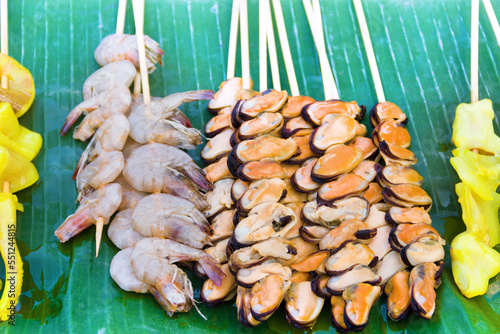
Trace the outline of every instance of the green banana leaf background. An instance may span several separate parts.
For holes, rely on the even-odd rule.
[[[44,147],[34,162],[40,174],[40,181],[32,187],[17,194],[26,211],[18,215],[18,244],[24,263],[24,280],[14,326],[1,322],[0,333],[123,333],[127,332],[266,333],[300,333],[286,322],[283,306],[265,323],[253,329],[243,327],[237,320],[234,302],[213,308],[197,305],[208,320],[204,321],[195,310],[169,318],[151,296],[122,291],[109,276],[110,261],[118,250],[104,233],[99,257],[95,259],[95,229],[91,228],[65,244],[60,244],[53,232],[76,208],[76,188],[71,176],[85,144],[74,140],[70,135],[59,137],[59,131],[68,112],[82,100],[82,84],[89,75],[99,68],[92,53],[104,36],[114,33],[118,1],[96,0],[21,0],[9,2],[9,54],[30,70],[35,80],[36,98],[31,110],[21,118],[21,124],[43,134]],[[434,225],[449,243],[464,227],[454,186],[459,180],[449,162],[451,155],[451,127],[457,104],[470,101],[470,2],[441,0],[387,1],[363,1],[364,7],[387,99],[399,105],[409,117],[408,129],[412,137],[411,149],[419,159],[416,168],[425,179],[423,187],[435,201],[431,213]],[[145,33],[158,41],[165,52],[162,65],[150,78],[152,96],[161,96],[180,91],[216,88],[225,79],[231,9],[230,0],[146,0]],[[384,296],[373,307],[365,333],[500,333],[500,277],[492,278],[486,295],[470,299],[462,296],[453,280],[448,245],[442,283],[437,292],[437,307],[432,320],[424,320],[415,315],[397,323],[388,319]],[[330,1],[321,2],[327,51],[342,100],[356,100],[370,109],[377,101],[353,4],[349,0]],[[282,5],[300,92],[319,100],[324,98],[319,64],[302,2],[283,0]],[[479,36],[479,97],[493,100],[494,108],[500,111],[500,51],[484,9],[481,4]],[[249,0],[251,75],[258,90],[258,0]],[[182,106],[196,128],[202,128],[210,117],[204,101]],[[325,302],[325,308],[313,330],[318,333],[335,331],[331,325],[330,307]],[[125,32],[134,33],[132,6],[128,4]],[[289,88],[281,55],[280,70],[284,90]],[[191,275],[197,296],[203,281]],[[199,164],[201,147],[190,153]],[[496,12],[500,16],[500,1],[492,1]],[[497,132],[500,113],[496,112],[495,128]],[[237,59],[237,75],[242,73]]]

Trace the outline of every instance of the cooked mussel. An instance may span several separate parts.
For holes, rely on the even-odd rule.
[[[344,319],[345,323],[350,330],[359,331],[365,327],[368,321],[371,308],[380,295],[381,289],[380,287],[364,283],[351,285],[343,292],[342,296],[346,304],[344,311]]]
[[[294,156],[285,161],[290,164],[300,164],[313,157],[314,157],[318,156],[311,150],[309,142],[311,133],[302,135],[301,136],[297,135],[292,137],[293,140],[297,142],[298,147],[298,151],[300,151],[300,154]]]
[[[236,295],[237,287],[234,276],[229,272],[228,265],[224,264],[220,268],[224,275],[222,282],[220,286],[216,286],[209,278],[204,283],[200,293],[200,296],[204,304],[208,306],[215,306],[219,304],[232,299]]]
[[[228,158],[228,166],[231,173],[236,173],[240,165],[249,161],[258,161],[266,159],[274,160],[278,162],[286,160],[298,153],[297,151],[298,147],[296,142],[292,139],[287,139],[279,138],[267,135],[264,135],[252,140],[248,140],[241,142],[233,148]]]
[[[413,152],[405,148],[398,146],[390,144],[386,141],[382,141],[378,143],[379,149],[382,156],[385,162],[385,165],[403,165],[408,166],[417,164],[417,159]]]
[[[289,119],[286,120],[284,125],[282,129],[282,137],[287,138],[294,136],[302,136],[313,132],[313,127],[310,123],[306,122],[301,116]]]
[[[378,166],[377,175],[377,180],[379,184],[383,187],[387,187],[404,184],[409,184],[417,186],[421,186],[423,181],[423,177],[411,166],[396,166],[392,165],[390,166],[386,166],[382,168]]]
[[[332,251],[332,253],[338,251],[343,244],[349,241],[353,241],[357,239],[360,241],[368,242],[376,235],[377,231],[376,229],[371,229],[364,223],[360,220],[356,219],[345,221],[338,227],[332,230],[325,235],[321,240],[319,245],[320,249],[328,249]]]
[[[423,263],[430,262],[436,262],[444,259],[445,252],[443,246],[439,240],[434,237],[430,237],[424,235],[412,243],[407,245],[401,250],[400,254],[403,262],[409,266],[416,266]]]
[[[369,203],[370,205],[375,204],[379,202],[383,199],[382,192],[383,188],[376,182],[373,182],[369,183],[368,188],[363,192],[361,196],[366,199]]]
[[[331,301],[332,311],[331,309],[332,317],[332,321],[333,325],[337,331],[342,332],[347,332],[350,330],[347,326],[344,321],[344,316],[345,302],[342,296],[332,296],[330,300]]]
[[[285,195],[281,200],[280,198],[280,203],[285,204],[300,202],[306,202],[308,198],[308,194],[303,192],[299,192],[295,189],[293,185],[292,180],[288,179],[285,180],[286,186],[285,191]]]
[[[284,120],[281,114],[277,113],[263,113],[254,118],[249,120],[242,123],[235,133],[239,140],[242,141],[252,139],[262,135],[276,133],[280,131],[283,125]]]
[[[209,101],[208,106],[208,111],[215,115],[219,112],[219,110],[226,107],[230,107],[237,100],[236,96],[238,91],[242,89],[243,85],[242,78],[235,77],[224,81],[220,84],[219,89],[214,95],[213,99]]]
[[[313,192],[321,186],[321,184],[316,182],[312,180],[311,175],[312,170],[318,159],[319,158],[311,158],[303,163],[301,167],[297,169],[297,170],[293,175],[291,179],[292,184],[295,189],[300,192],[309,193]]]
[[[429,211],[432,206],[433,201],[431,197],[421,188],[417,186],[408,184],[401,184],[403,185],[398,185],[384,188],[382,192],[383,197],[386,202],[395,206],[403,207],[407,208],[416,206],[421,207],[425,209],[425,211]]]
[[[325,263],[325,269],[328,274],[334,276],[340,275],[351,269],[356,265],[361,264],[371,267],[375,266],[378,260],[374,253],[367,245],[357,242],[349,242],[343,246],[340,250],[328,257]]]
[[[392,252],[387,253],[378,264],[376,270],[377,274],[381,277],[381,285],[385,284],[393,275],[407,267],[402,261],[399,252],[395,251],[390,251]]]
[[[328,291],[327,286],[328,281],[330,278],[330,276],[323,274],[321,275],[316,275],[313,279],[311,283],[311,288],[315,295],[322,298],[327,299],[332,297],[332,294]]]
[[[419,207],[406,208],[396,207],[391,207],[391,209],[387,212],[385,216],[385,220],[391,225],[402,224],[419,224],[419,223],[431,225],[432,221],[430,215],[423,208]]]
[[[366,110],[364,106],[359,107],[355,101],[349,102],[345,102],[338,100],[329,100],[325,101],[318,101],[308,105],[303,108],[301,112],[302,117],[312,124],[318,126],[322,124],[322,120],[328,115],[332,114],[339,115],[344,115],[351,118],[361,121],[363,117]]]
[[[351,269],[339,275],[330,277],[327,283],[327,288],[330,293],[334,295],[340,295],[346,289],[350,286],[355,284],[364,283],[375,285],[379,284],[381,280],[381,277],[373,271],[373,269],[366,265],[358,264]]]
[[[324,155],[320,157],[312,169],[311,176],[312,180],[319,183],[323,183],[331,181],[341,175],[349,172],[361,163],[362,159],[362,151],[356,147],[340,144],[338,145],[334,145],[330,147],[325,151]]]
[[[296,95],[298,96],[289,96],[288,100],[287,101],[283,107],[281,111],[283,117],[288,119],[300,116],[302,108],[307,105],[312,103],[316,101],[312,98],[307,96]]]
[[[201,158],[206,165],[216,162],[232,150],[230,143],[230,138],[234,131],[231,129],[226,129],[208,141],[201,153]]]
[[[410,146],[411,141],[411,137],[407,129],[404,124],[392,120],[388,120],[379,124],[373,131],[372,136],[374,144],[378,147],[380,142],[385,141],[390,144],[401,147],[406,148]]]
[[[257,265],[247,268],[243,268],[239,270],[236,274],[236,282],[241,286],[245,287],[250,288],[256,283],[266,277],[272,275],[276,275],[282,277],[286,281],[290,279],[292,274],[290,267],[281,265],[277,260],[271,259]]]
[[[248,120],[252,118],[257,117],[260,113],[267,112],[275,112],[281,109],[281,108],[288,99],[288,93],[284,90],[280,91],[269,89],[256,96],[253,97],[242,103],[241,108],[239,112],[240,119],[244,120]]]
[[[287,177],[285,178],[290,179],[291,179],[293,175],[298,169],[301,166],[298,164],[290,164],[283,162],[281,162],[281,167],[286,171]]]
[[[412,307],[415,313],[424,318],[429,319],[432,317],[436,306],[435,301],[436,296],[435,289],[437,289],[441,283],[441,275],[444,269],[444,263],[442,260],[438,265],[431,263],[420,264],[413,268],[410,274],[410,295]]]
[[[230,173],[228,168],[227,165],[227,155],[226,155],[216,162],[211,164],[204,168],[206,175],[207,180],[209,180],[212,184],[220,180],[228,178],[233,178],[232,174]]]
[[[410,310],[410,293],[409,280],[410,272],[406,269],[395,274],[392,278],[388,280],[384,287],[384,291],[387,296],[387,308],[388,314],[391,319],[395,321],[399,321],[403,319],[408,315]]]
[[[255,181],[264,179],[268,179],[277,178],[284,179],[288,176],[286,172],[281,166],[278,162],[271,160],[263,160],[261,161],[252,161],[242,164],[238,169],[237,173],[239,178],[244,181]]]
[[[235,180],[231,188],[231,197],[234,202],[237,202],[242,195],[247,191],[250,185],[250,182],[244,181],[240,179],[236,179],[238,180]]]
[[[224,180],[217,181],[214,185],[214,189],[206,194],[206,199],[209,205],[209,209],[205,210],[204,213],[205,217],[209,220],[213,218],[218,214],[224,210],[230,208],[233,204],[231,197],[231,188],[234,181],[233,179],[222,179]]]
[[[301,213],[304,203],[300,202],[295,202],[293,203],[289,203],[285,204],[286,207],[292,209],[297,219],[297,223],[289,230],[285,236],[288,239],[299,238],[300,236],[299,229],[304,225],[304,221],[302,220]]]
[[[347,145],[355,147],[361,150],[362,154],[362,158],[363,160],[367,159],[371,160],[375,160],[378,155],[378,150],[377,146],[374,145],[372,139],[365,137],[361,136],[357,136]]]
[[[326,227],[318,225],[303,225],[299,230],[300,235],[302,239],[306,240],[308,242],[315,244],[319,244],[319,243],[324,236],[330,231],[330,229]]]
[[[205,134],[207,138],[212,138],[223,131],[229,128],[231,124],[231,120],[230,107],[222,109],[220,114],[216,116],[209,120],[205,126]]]
[[[250,327],[254,327],[261,323],[260,321],[256,320],[253,316],[251,312],[251,303],[250,305],[252,295],[250,290],[252,289],[239,286],[237,288],[236,301],[238,321],[245,326]]]
[[[275,203],[284,198],[286,187],[286,181],[276,178],[272,179],[266,179],[252,182],[249,187],[245,192],[239,199],[237,203],[237,208],[239,212],[244,213],[249,211],[256,206],[263,203]]]
[[[299,262],[291,264],[291,268],[299,272],[311,272],[316,271],[330,254],[330,250],[320,250],[310,254]]]
[[[246,268],[260,264],[271,258],[279,259],[281,264],[296,257],[298,250],[294,242],[280,237],[278,238],[269,239],[251,246],[239,249],[233,252],[229,260],[229,264],[231,271],[235,273],[242,268]]]
[[[351,196],[358,194],[362,192],[368,187],[369,181],[360,176],[355,174],[349,173],[341,176],[335,180],[324,184],[318,189],[318,196],[317,200],[320,202],[334,202],[346,197]]]
[[[346,143],[355,137],[358,131],[359,122],[347,116],[343,115],[330,114],[324,117],[322,125],[315,130],[311,136],[310,143],[311,149],[316,153],[321,154],[326,151],[329,147],[333,145]]]
[[[265,321],[277,310],[286,293],[290,287],[291,283],[278,275],[270,275],[253,285],[251,291],[252,297],[250,302],[251,312],[254,318],[259,321]]]
[[[398,106],[391,102],[386,101],[382,102],[376,104],[370,111],[370,123],[374,128],[381,123],[388,120],[393,120],[400,123],[405,123],[407,120],[406,116]]]
[[[210,242],[216,242],[219,240],[229,238],[233,233],[234,228],[233,221],[233,217],[235,210],[227,210],[223,211],[213,218],[211,225],[213,233],[210,237]]]
[[[324,304],[324,299],[319,297],[312,292],[310,281],[302,281],[300,282],[292,283],[285,296],[286,306],[286,317],[289,323],[298,328],[302,329],[311,328],[314,324],[320,313]]]
[[[440,236],[438,232],[431,226],[427,224],[421,223],[416,224],[399,224],[393,227],[390,233],[389,237],[389,241],[393,249],[399,252],[403,248],[407,245],[414,242],[422,236],[426,236],[433,237],[444,245],[444,240]]]
[[[363,198],[354,196],[336,201],[328,205],[318,205],[317,201],[307,202],[302,211],[302,217],[307,221],[314,224],[318,224],[329,228],[333,228],[345,221],[353,219],[365,220],[368,214],[369,208],[368,202]]]
[[[377,203],[379,204],[372,205],[370,208],[368,215],[364,221],[369,227],[373,228],[377,228],[382,226],[387,225],[387,223],[385,219],[386,212],[383,210],[385,209],[383,204],[381,203]]]
[[[296,224],[297,219],[292,209],[288,208],[281,204],[271,202],[269,203],[264,203],[254,207],[249,213],[247,217],[240,221],[238,225],[235,228],[233,236],[235,242],[242,245],[251,245],[270,238],[282,237]]]

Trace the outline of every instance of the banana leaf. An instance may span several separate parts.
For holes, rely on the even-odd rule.
[[[58,132],[68,112],[82,100],[82,84],[89,75],[99,68],[92,53],[104,36],[114,33],[118,1],[98,0],[24,0],[9,2],[9,28],[10,54],[32,72],[37,87],[34,105],[21,120],[21,124],[42,134],[45,142],[42,151],[34,162],[40,174],[40,182],[17,194],[25,209],[19,216],[17,240],[24,263],[24,280],[14,326],[6,322],[0,324],[2,333],[122,333],[126,332],[267,333],[300,332],[287,323],[283,306],[266,322],[254,329],[245,328],[237,321],[234,301],[215,308],[197,305],[208,320],[204,321],[196,311],[168,317],[151,296],[122,291],[109,276],[109,265],[117,249],[104,233],[99,257],[95,258],[95,231],[93,227],[64,244],[60,244],[53,232],[76,208],[76,188],[70,176],[86,144],[73,140],[69,134],[61,138]],[[423,188],[433,197],[434,205],[430,213],[435,227],[450,242],[464,227],[454,188],[459,179],[449,163],[451,155],[451,126],[457,104],[470,101],[469,71],[470,1],[421,0],[399,1],[365,1],[364,7],[387,99],[399,105],[409,117],[408,129],[412,137],[411,149],[418,158],[417,170],[424,178]],[[146,5],[145,33],[158,41],[165,52],[162,65],[150,78],[152,96],[163,96],[175,92],[199,89],[215,89],[225,79],[231,9],[230,0],[147,0]],[[500,331],[500,277],[492,278],[487,294],[469,300],[461,295],[452,278],[449,250],[447,245],[443,281],[437,292],[437,307],[432,320],[424,320],[414,314],[399,323],[388,320],[384,296],[373,307],[365,333],[409,332],[414,333],[494,333]],[[342,100],[356,100],[371,109],[377,100],[352,2],[347,0],[325,1],[321,3],[327,51]],[[318,59],[301,1],[285,0],[282,5],[300,92],[319,100],[324,98]],[[494,110],[500,110],[499,49],[485,11],[481,5],[479,36],[479,97],[493,99]],[[258,89],[258,0],[249,0],[249,14],[251,74]],[[196,128],[201,128],[210,117],[203,102],[182,106]],[[325,307],[313,330],[318,333],[333,332],[329,307]],[[125,32],[134,33],[131,4],[128,5]],[[289,89],[283,59],[279,56],[281,77],[284,89]],[[202,281],[191,274],[197,298]],[[200,164],[201,147],[189,153]],[[500,2],[494,2],[494,8],[500,15]],[[500,113],[494,122],[497,133]],[[236,75],[241,73],[238,59]]]

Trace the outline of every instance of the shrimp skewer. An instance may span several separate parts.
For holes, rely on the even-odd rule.
[[[102,225],[107,224],[109,220],[120,204],[122,195],[122,190],[119,184],[113,183],[104,186],[88,195],[87,197],[83,198],[75,213],[69,216],[59,227],[54,233],[62,244],[74,236],[85,230],[93,224],[96,224],[96,255],[97,257],[102,229]]]
[[[211,99],[214,92],[206,90],[200,91],[195,91],[172,94],[160,100],[151,101],[148,105],[142,104],[138,104],[133,107],[129,116],[129,120],[131,127],[130,136],[139,143],[144,144],[151,142],[156,142],[176,146],[187,149],[193,149],[197,145],[201,143],[201,135],[199,131],[185,126],[171,118],[177,113],[177,108],[183,103],[192,102],[200,100]]]
[[[76,167],[72,178],[75,179],[80,170],[82,170],[98,156],[103,152],[118,151],[122,150],[126,142],[130,128],[127,118],[122,113],[116,113],[106,119],[99,129],[95,133],[84,152],[82,154]]]
[[[137,148],[130,153],[124,168],[123,174],[128,183],[139,191],[158,192],[169,188],[168,179],[166,179],[164,173],[161,173],[161,169],[166,170],[174,170],[186,176],[203,189],[208,190],[214,189],[206,177],[202,169],[197,166],[189,155],[183,151],[174,147],[162,144],[152,143],[153,144],[144,145]]]
[[[119,86],[101,93],[84,101],[78,105],[69,113],[63,126],[60,132],[61,136],[65,134],[82,114],[86,115],[82,122],[76,129],[73,135],[73,138],[85,141],[91,137],[95,132],[104,122],[108,118],[117,113],[124,113],[129,109],[131,102],[131,94],[127,86]]]
[[[79,201],[95,189],[97,189],[106,184],[108,184],[114,181],[122,171],[124,164],[124,160],[122,152],[118,151],[112,151],[110,152],[105,152],[89,164],[77,175],[76,180],[78,192],[78,196],[77,200]]]
[[[121,61],[113,62],[97,70],[86,79],[83,85],[83,93],[84,101],[107,90],[120,86],[130,87],[130,86],[134,80],[137,71],[134,65],[129,60],[123,60]]]
[[[95,59],[99,65],[104,66],[112,62],[123,60],[127,60],[133,63],[137,69],[139,66],[139,59],[137,39],[135,35],[123,34],[111,34],[104,38],[94,52]],[[162,64],[161,57],[164,53],[159,46],[159,44],[148,36],[144,36],[144,40],[146,55],[146,61],[148,72],[151,74],[156,69],[155,64],[157,63]]]

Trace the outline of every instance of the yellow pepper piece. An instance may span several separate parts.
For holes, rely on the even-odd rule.
[[[6,276],[5,287],[0,302],[0,321],[4,321],[9,320],[10,316],[14,314],[14,310],[20,296],[23,277],[23,263],[17,247],[15,238],[16,230],[16,211],[19,207],[16,196],[7,192],[2,192],[0,195],[0,252],[5,264],[6,272]]]
[[[462,181],[474,191],[480,197],[485,200],[492,200],[491,190],[495,191],[500,184],[500,157],[492,156],[486,156],[462,149],[456,149],[452,151],[454,156],[450,161]]]
[[[39,178],[38,172],[33,164],[18,153],[0,145],[0,184],[7,180],[10,184],[11,192],[16,192],[30,186],[36,182]]]
[[[452,141],[456,147],[468,150],[477,149],[496,155],[500,155],[500,138],[494,132],[492,121],[494,117],[494,113],[491,100],[487,99],[482,100],[471,104],[462,103],[457,107],[455,119],[453,123],[453,130]]]
[[[452,260],[452,269],[455,280],[462,294],[468,298],[471,298],[486,293],[488,286],[489,279],[493,277],[500,272],[500,254],[482,242],[470,232],[463,232],[454,238],[451,244],[450,252]]]
[[[492,191],[490,192],[492,199],[491,201],[486,201],[477,196],[465,183],[458,183],[456,186],[456,192],[459,197],[459,201],[462,207],[462,217],[468,231],[474,234],[479,239],[487,245],[492,247],[500,243],[500,227],[498,215],[498,211],[500,207],[500,195]]]
[[[29,130],[19,124],[17,117],[16,117],[12,108],[9,103],[0,103],[0,145],[3,145],[19,153],[30,161],[34,159],[41,149],[42,143],[42,137],[37,133]]]
[[[8,89],[0,88],[0,101],[10,103],[15,112],[16,116],[19,117],[23,115],[30,107],[35,97],[35,88],[33,79],[30,72],[24,67],[12,58],[4,54],[0,54],[0,67],[2,76],[7,76],[8,80]]]

